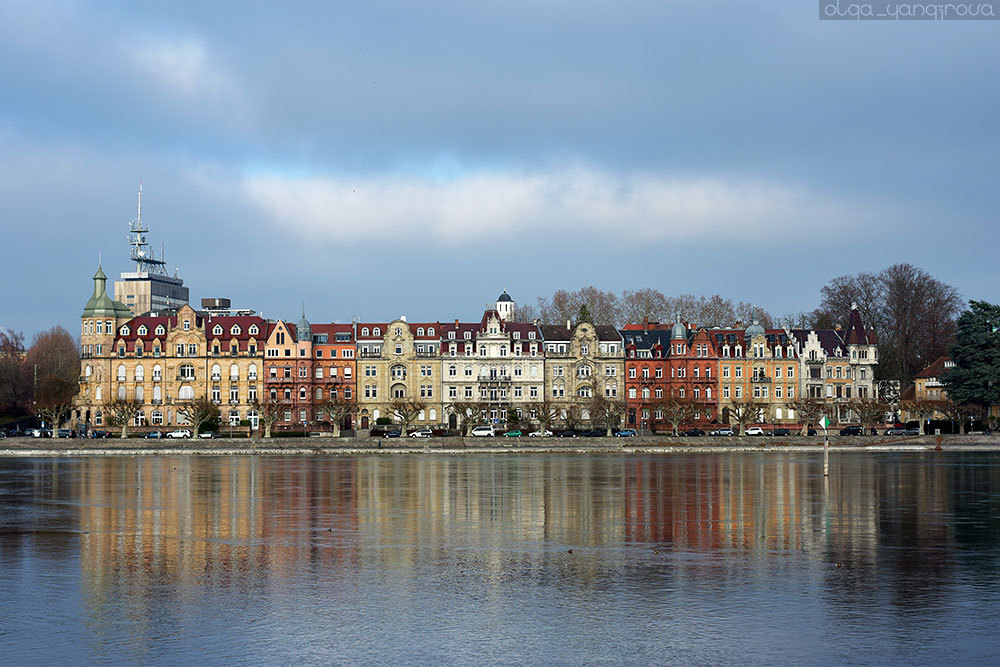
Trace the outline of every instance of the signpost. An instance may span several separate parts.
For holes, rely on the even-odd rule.
[[[830,419],[825,414],[819,422],[824,431],[824,475],[825,477],[829,475],[829,446],[828,433],[827,431],[828,427],[831,423]]]

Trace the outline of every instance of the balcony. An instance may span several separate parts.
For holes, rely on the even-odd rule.
[[[162,405],[162,399],[154,399],[149,402],[153,405]]]
[[[221,380],[221,375],[219,374],[212,374],[209,378],[213,381],[217,381]]]
[[[482,374],[478,376],[478,382],[483,383],[508,383],[512,381],[511,375],[505,374],[501,374]]]
[[[239,405],[241,401],[237,398],[230,398],[229,400],[229,404],[232,405]]]
[[[770,384],[773,382],[772,378],[761,375],[753,376],[751,380],[751,384]]]
[[[191,375],[182,375],[178,374],[176,377],[177,382],[178,381],[193,381],[195,380],[195,376]]]
[[[162,380],[162,376],[160,375],[153,375],[152,377],[152,381],[155,382],[161,382]]]
[[[374,352],[368,351],[370,352],[363,352],[358,355],[360,358],[369,359],[376,359],[382,357],[381,352]]]
[[[418,352],[414,354],[418,358],[438,358],[440,355],[436,352]]]

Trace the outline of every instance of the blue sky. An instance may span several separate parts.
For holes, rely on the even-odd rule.
[[[109,277],[129,268],[125,238],[139,180],[143,180],[143,217],[190,288],[192,299],[223,295],[272,317],[296,317],[303,300],[312,320],[474,318],[505,286],[518,301],[590,284],[612,291],[652,286],[666,293],[722,294],[780,314],[814,308],[822,286],[832,277],[909,261],[959,289],[964,297],[1000,301],[1000,270],[993,256],[997,198],[999,22],[820,22],[813,2],[628,1],[248,3],[154,2],[102,3],[0,0],[0,217],[6,242],[1,271],[7,285],[0,324],[29,334],[59,323],[75,332],[100,252]]]

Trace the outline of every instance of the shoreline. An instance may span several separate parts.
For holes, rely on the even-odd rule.
[[[546,439],[537,443],[511,442],[500,439],[468,438],[435,438],[418,441],[399,439],[312,438],[308,439],[252,439],[216,440],[195,444],[190,441],[159,441],[110,439],[105,441],[69,439],[41,442],[33,438],[14,438],[0,442],[0,458],[59,458],[117,456],[294,456],[384,454],[434,454],[438,455],[564,453],[627,454],[723,453],[744,452],[774,453],[791,452],[820,452],[824,450],[822,438],[795,436],[775,440],[759,437],[695,438],[650,436],[630,439],[602,438]],[[906,452],[949,451],[1000,452],[1000,436],[973,435],[913,436],[897,438],[831,437],[829,451],[837,453],[852,452]]]

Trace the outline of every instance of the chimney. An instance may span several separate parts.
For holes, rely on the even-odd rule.
[[[533,321],[534,326],[538,326],[540,321],[537,317]]]
[[[455,318],[455,323],[456,329],[459,325],[459,318]]]
[[[648,330],[649,324],[649,320],[648,315],[643,317],[643,331],[645,334]]]
[[[743,325],[742,320],[737,320],[735,324],[734,328],[743,328]]]
[[[404,322],[407,322],[407,319],[405,315],[401,315],[399,319]]]
[[[568,319],[566,321],[566,327],[568,331],[571,330],[571,321],[572,320]]]

